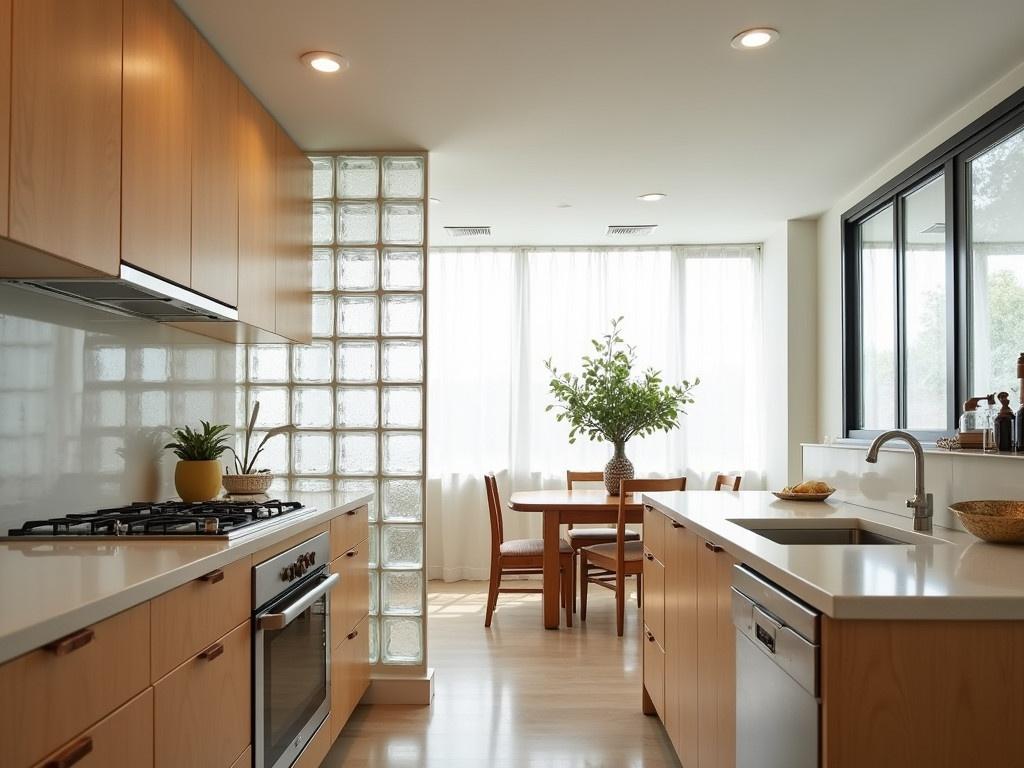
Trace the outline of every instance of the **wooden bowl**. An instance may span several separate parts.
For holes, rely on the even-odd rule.
[[[1024,501],[992,500],[975,500],[960,502],[950,505],[949,509],[955,513],[965,528],[975,536],[985,541],[1000,543],[1024,543]]]
[[[782,500],[793,501],[824,501],[835,492],[835,488],[825,493],[789,493],[782,491],[772,491],[773,495]]]
[[[256,495],[266,493],[274,479],[272,474],[266,473],[245,475],[224,474],[221,480],[226,491],[232,495]]]

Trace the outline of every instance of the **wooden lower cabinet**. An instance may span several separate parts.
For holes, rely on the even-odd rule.
[[[357,627],[342,638],[332,651],[331,666],[331,692],[332,704],[331,711],[332,741],[337,737],[369,686],[370,679],[368,618],[364,618]]]
[[[14,766],[31,765],[112,712],[149,685],[150,605],[145,603],[78,631],[0,666],[0,764]]]
[[[678,524],[666,519],[663,531],[664,564],[657,559],[644,561],[645,605],[644,671],[645,701],[660,715],[684,768],[733,768],[735,764],[735,643],[731,612],[732,567],[736,562],[728,553]],[[646,581],[662,579],[661,606],[656,601],[648,608]],[[660,638],[654,630],[660,624],[664,627]],[[659,594],[656,587],[651,592],[656,598]]]
[[[369,536],[368,507],[364,505],[335,517],[330,523],[331,551],[332,560],[341,556]]]
[[[369,563],[368,540],[365,540],[331,563],[331,572],[340,574],[341,580],[334,590],[331,597],[330,619],[332,647],[336,645],[361,622],[368,613],[369,603]]]
[[[251,643],[250,622],[246,621],[160,680],[155,685],[154,721],[155,725],[155,767],[160,768],[177,768],[188,766],[218,768],[231,765],[235,759],[251,742]]]

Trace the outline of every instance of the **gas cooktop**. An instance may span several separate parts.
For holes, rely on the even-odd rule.
[[[251,501],[229,500],[217,500],[208,502],[194,502],[134,503],[128,506],[101,510],[91,513],[75,514],[43,520],[26,521],[20,528],[10,529],[8,538],[62,538],[75,537],[116,538],[127,537],[188,538],[200,537],[220,539],[227,539],[253,532],[260,528],[282,522],[281,518],[306,509],[301,503],[275,500]]]

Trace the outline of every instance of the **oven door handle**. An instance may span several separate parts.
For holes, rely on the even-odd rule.
[[[263,614],[257,618],[258,629],[278,630],[283,628],[289,624],[341,580],[340,574],[331,574],[318,585],[279,612]]]

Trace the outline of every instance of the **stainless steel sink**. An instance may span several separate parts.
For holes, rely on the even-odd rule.
[[[949,543],[936,537],[858,518],[829,518],[807,519],[764,518],[760,519],[733,519],[729,521],[758,535],[780,544],[789,545],[925,545]]]
[[[773,529],[749,528],[752,532],[781,544],[792,545],[904,545],[910,543],[857,527],[848,528],[777,528]]]

